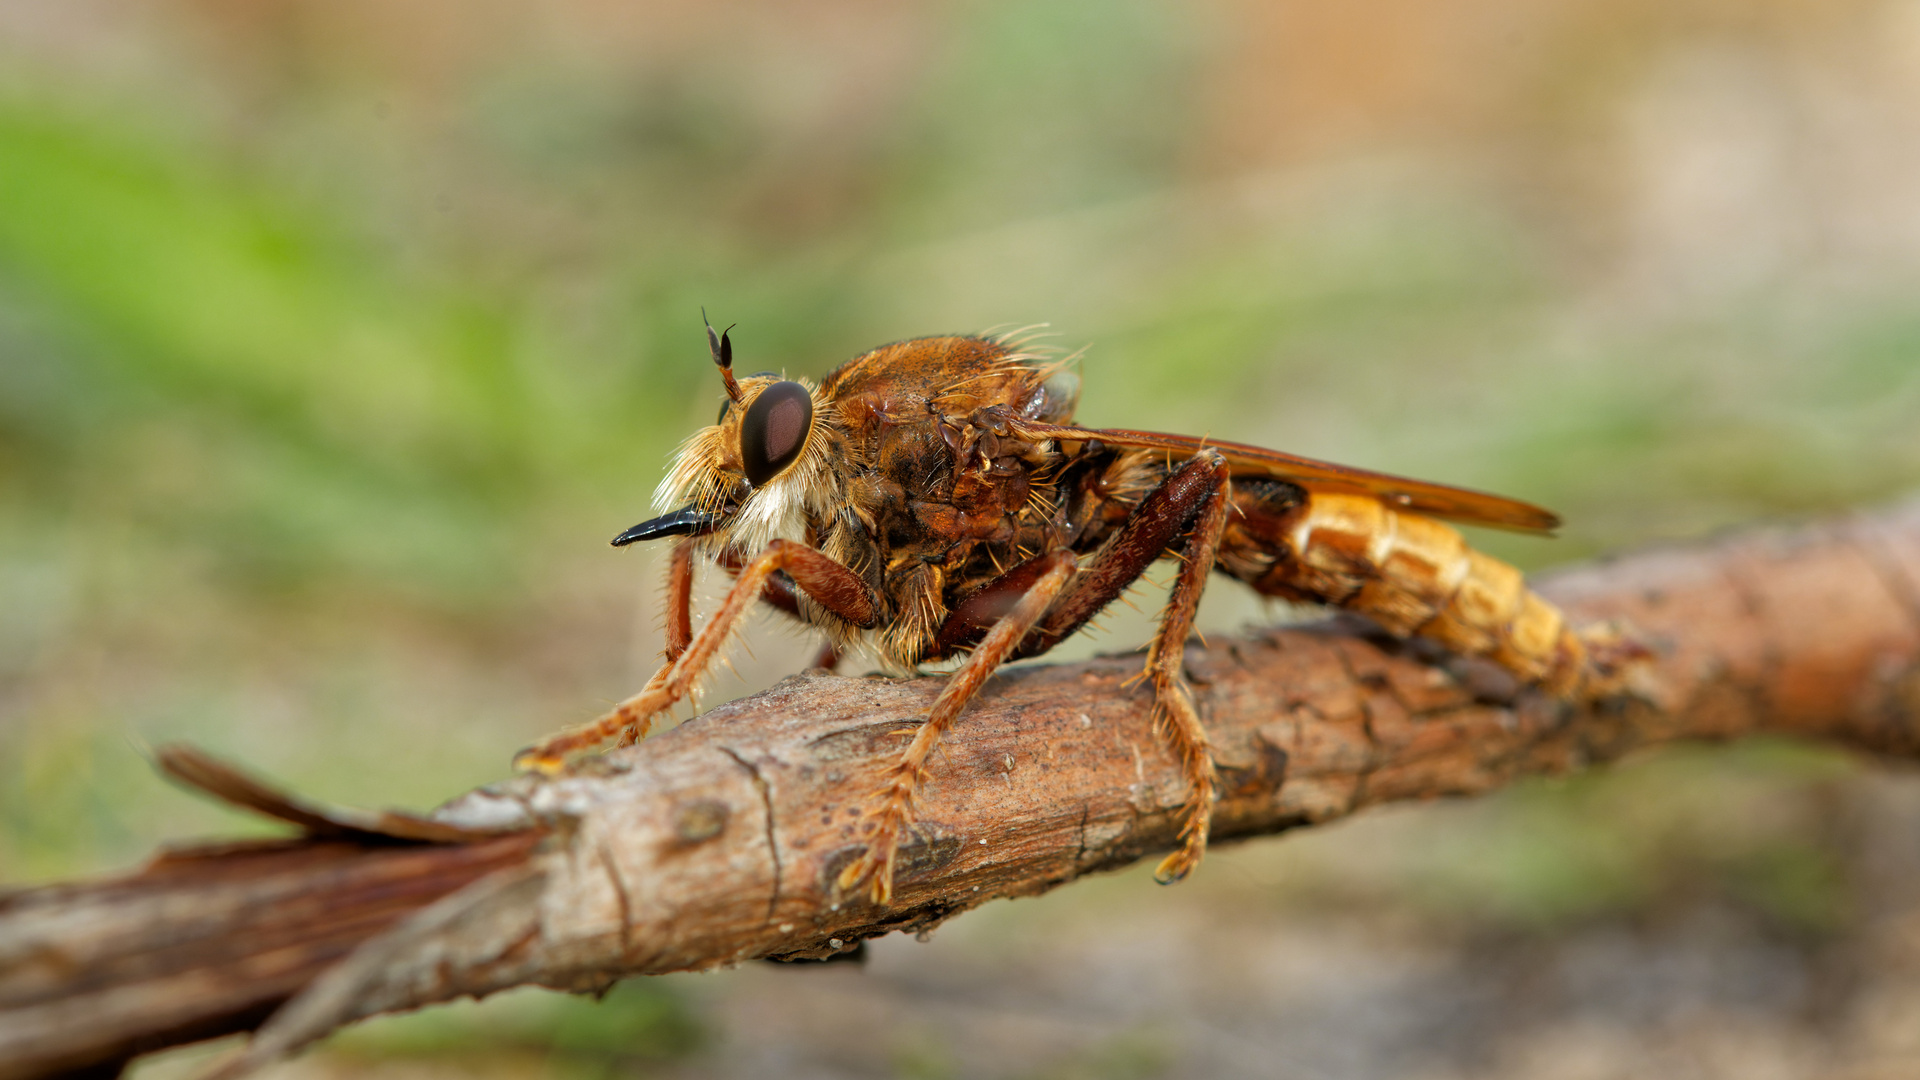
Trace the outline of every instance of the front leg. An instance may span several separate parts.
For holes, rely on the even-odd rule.
[[[671,673],[674,663],[689,647],[693,635],[691,607],[696,539],[687,537],[675,545],[670,556],[665,598],[665,642],[662,665],[643,688],[643,693],[660,685]],[[644,730],[636,725],[623,731],[619,745],[629,745],[638,741],[644,734]]]
[[[768,577],[761,598],[762,602],[805,626],[808,621],[798,602],[799,589],[789,576],[776,573]],[[824,641],[808,667],[835,671],[843,657],[838,647],[830,637]],[[743,565],[737,556],[723,555],[719,561],[722,566],[737,576]]]
[[[666,596],[665,643],[663,673],[682,655],[691,644],[693,632],[691,606],[694,577],[694,557],[697,538],[686,538],[675,545],[670,556]]]
[[[799,589],[793,580],[784,574],[774,574],[768,578],[761,599],[764,603],[805,626],[807,619],[798,602]],[[837,668],[842,658],[840,651],[830,636],[824,641],[807,667],[824,669],[830,672]]]
[[[983,593],[1018,597],[978,643],[965,663],[953,673],[934,703],[928,717],[878,793],[868,817],[874,822],[866,853],[843,870],[837,885],[844,892],[870,878],[870,896],[875,903],[889,903],[900,841],[912,814],[915,794],[926,774],[925,763],[941,736],[982,685],[1044,615],[1076,570],[1076,559],[1070,551],[1059,550],[1040,557],[1009,572],[987,586]]]
[[[717,612],[677,656],[638,693],[595,722],[554,736],[516,755],[515,769],[555,773],[571,754],[594,746],[619,733],[631,741],[644,736],[654,717],[686,697],[715,662],[719,653],[776,572],[783,572],[823,607],[855,625],[870,627],[878,620],[879,600],[870,587],[850,570],[815,549],[793,541],[777,539],[743,568]],[[674,634],[669,626],[670,648]]]

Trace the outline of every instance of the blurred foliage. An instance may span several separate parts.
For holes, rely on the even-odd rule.
[[[1671,749],[1629,768],[1599,771],[1559,780],[1532,780],[1504,794],[1485,823],[1433,839],[1427,852],[1416,854],[1410,878],[1416,903],[1483,925],[1510,926],[1545,932],[1624,911],[1655,911],[1689,900],[1714,899],[1754,912],[1786,933],[1820,935],[1843,927],[1851,904],[1840,851],[1833,848],[1832,782],[1851,771],[1850,759],[1833,751],[1755,741],[1733,747]]]
[[[151,6],[0,4],[0,880],[31,881],[123,864],[162,838],[245,826],[154,783],[136,752],[142,740],[193,737],[339,801],[423,805],[498,774],[512,748],[625,692],[649,667],[648,568],[608,553],[603,540],[642,515],[665,456],[718,396],[696,320],[703,304],[734,331],[744,366],[815,374],[881,340],[1046,321],[1082,360],[1087,422],[1206,432],[1536,499],[1568,516],[1561,543],[1480,535],[1491,551],[1531,567],[1772,514],[1836,510],[1909,490],[1920,471],[1920,257],[1898,145],[1920,145],[1908,57],[1879,5],[1515,5],[1477,0],[1477,16],[1140,0],[959,3],[885,14],[856,5],[510,9],[288,1],[243,5],[181,1]],[[1530,932],[1659,907],[1700,888],[1803,934],[1832,934],[1852,917],[1846,877],[1817,806],[1844,767],[1823,755],[1762,748],[1690,755],[1517,790],[1378,860],[1376,891]],[[504,1004],[368,1028],[340,1052],[400,1056],[479,1046],[549,1048],[589,1073],[624,1055],[683,1055],[703,1036],[670,992],[620,987],[605,1006]],[[1058,1075],[1156,1075],[1165,1061],[1148,1041],[1061,1066]],[[728,690],[769,682],[791,662],[775,643]],[[1212,624],[1258,615],[1257,604],[1214,589]],[[1131,647],[1126,616],[1098,647]]]
[[[1149,1080],[1170,1074],[1175,1063],[1174,1056],[1164,1042],[1149,1031],[1131,1033],[1108,1040],[1069,1060],[1049,1064],[1033,1073],[1034,1080]]]
[[[661,980],[629,980],[596,999],[530,989],[510,991],[488,999],[401,1016],[381,1018],[342,1033],[329,1042],[330,1053],[343,1061],[425,1058],[495,1064],[518,1056],[546,1063],[549,1075],[575,1080],[631,1075],[635,1066],[683,1058],[697,1052],[710,1037],[683,997]]]

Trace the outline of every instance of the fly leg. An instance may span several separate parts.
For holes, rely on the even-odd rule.
[[[775,573],[767,579],[761,598],[763,602],[804,625],[808,621],[800,608],[797,596],[798,590],[792,578],[782,573]],[[808,667],[825,669],[830,672],[836,669],[843,655],[832,640],[824,640]],[[737,575],[743,565],[736,556],[722,555],[720,564]]]
[[[673,547],[670,557],[666,593],[665,645],[662,665],[649,680],[641,693],[654,689],[665,681],[671,672],[675,661],[686,651],[692,640],[691,600],[694,577],[694,539],[683,539]],[[645,733],[639,725],[633,725],[622,732],[619,745],[629,745],[637,742]]]
[[[1015,654],[1015,658],[1040,654],[1076,631],[1119,595],[1186,533],[1182,565],[1148,653],[1144,676],[1154,684],[1157,728],[1178,759],[1190,788],[1180,849],[1161,863],[1155,876],[1164,883],[1178,880],[1195,869],[1204,850],[1212,812],[1216,780],[1205,731],[1199,720],[1183,672],[1184,646],[1205,581],[1215,562],[1229,507],[1228,466],[1218,451],[1204,450],[1175,470],[1136,507],[1091,563],[1084,567]],[[968,621],[970,601],[957,607],[940,633],[942,647],[961,647],[977,631],[978,619]]]
[[[670,557],[667,590],[667,612],[663,674],[691,644],[693,634],[691,604],[694,576],[694,538],[680,540],[674,547]]]
[[[926,762],[941,736],[997,667],[1008,658],[1051,606],[1075,571],[1076,561],[1071,551],[1057,550],[1017,567],[987,586],[980,595],[992,594],[1002,608],[1017,594],[1016,598],[974,647],[966,662],[951,676],[910,745],[890,771],[890,777],[875,797],[877,805],[868,815],[874,823],[866,852],[842,871],[837,886],[844,892],[870,878],[870,898],[881,905],[890,901],[900,841],[912,814],[915,794],[926,773]]]
[[[851,571],[815,549],[792,541],[777,539],[743,568],[717,612],[671,663],[636,694],[597,721],[552,737],[516,755],[516,769],[555,772],[571,754],[591,747],[619,733],[633,740],[643,736],[654,717],[686,697],[718,657],[721,648],[739,625],[774,573],[783,571],[818,603],[852,624],[871,627],[878,619],[878,599],[869,586]],[[671,648],[674,631],[670,614],[669,639]]]
[[[1213,568],[1228,509],[1227,465],[1217,453],[1205,450],[1158,490],[1165,491],[1181,474],[1192,468],[1204,484],[1180,567],[1157,632],[1148,650],[1145,673],[1154,685],[1160,732],[1178,756],[1189,785],[1186,819],[1180,834],[1182,846],[1159,864],[1154,875],[1163,884],[1181,880],[1198,865],[1206,847],[1217,781],[1205,729],[1201,725],[1184,672],[1184,649],[1208,574]]]

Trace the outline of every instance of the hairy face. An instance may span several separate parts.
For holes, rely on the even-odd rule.
[[[713,534],[721,547],[744,551],[757,550],[776,537],[799,539],[806,510],[822,511],[833,501],[831,474],[827,467],[824,430],[831,421],[830,410],[810,384],[767,374],[738,379],[739,399],[725,403],[717,423],[695,432],[677,451],[673,467],[656,492],[654,505],[662,512],[685,506],[721,520]]]

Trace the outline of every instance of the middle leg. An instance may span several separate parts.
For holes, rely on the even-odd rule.
[[[1079,573],[1014,654],[1014,658],[1037,655],[1076,631],[1135,582],[1146,568],[1176,545],[1184,532],[1183,562],[1149,651],[1144,675],[1154,686],[1157,729],[1176,755],[1189,786],[1181,848],[1162,862],[1155,874],[1163,883],[1178,880],[1193,870],[1204,852],[1217,782],[1207,740],[1183,672],[1184,645],[1208,574],[1212,570],[1227,518],[1229,468],[1218,451],[1203,450],[1177,468],[1133,510],[1117,532]],[[994,605],[971,600],[956,607],[940,637],[942,647],[960,647],[979,633]],[[1028,570],[1019,566],[1004,577],[1010,581]],[[991,600],[992,586],[981,597]]]
[[[1024,576],[1015,581],[1025,587],[1019,598],[979,641],[965,663],[951,675],[907,750],[892,768],[887,781],[876,795],[877,805],[868,815],[874,823],[866,852],[842,871],[837,887],[847,892],[869,878],[871,900],[882,905],[890,901],[900,841],[912,814],[915,794],[926,773],[926,762],[945,730],[999,665],[1006,660],[1047,611],[1075,572],[1076,560],[1072,552],[1059,549],[1009,572],[1007,578],[1036,570],[1029,585]]]

